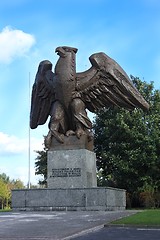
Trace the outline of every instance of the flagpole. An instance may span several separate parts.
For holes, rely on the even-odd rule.
[[[30,180],[30,117],[29,115],[29,119],[28,134],[28,187],[30,190],[31,185]],[[29,73],[29,107],[30,105],[30,71]]]

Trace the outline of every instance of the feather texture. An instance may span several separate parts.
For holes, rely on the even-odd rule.
[[[77,79],[76,88],[81,94],[83,100],[86,104],[87,108],[92,112],[96,112],[100,107],[109,107],[113,105],[126,108],[132,111],[135,107],[139,107],[145,110],[149,109],[149,105],[134,86],[127,75],[121,67],[112,59],[103,53],[93,54],[89,59],[90,59],[92,66],[89,70],[83,73],[77,75]]]

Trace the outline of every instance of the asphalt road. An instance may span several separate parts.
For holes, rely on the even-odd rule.
[[[96,231],[74,238],[74,240],[160,240],[160,229],[155,229],[137,228],[124,228],[112,227],[106,228],[106,227]]]
[[[0,213],[0,239],[7,240],[26,240],[30,239],[35,240],[52,240],[84,239],[117,240],[125,239],[130,240],[134,239],[139,240],[147,240],[149,239],[160,240],[160,230],[151,230],[125,229],[123,228],[121,229],[109,227],[102,227],[107,223],[118,218],[129,215],[134,213],[134,211],[110,211],[106,212],[100,211],[76,211],[74,212],[18,212]]]

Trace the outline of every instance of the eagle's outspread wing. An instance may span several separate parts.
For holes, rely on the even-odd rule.
[[[49,60],[45,60],[41,62],[40,62],[36,76],[35,81],[33,85],[32,92],[31,102],[30,121],[30,126],[33,130],[34,129],[39,125],[41,125],[45,123],[50,113],[51,107],[54,100],[54,95],[55,97],[54,90],[54,85],[55,76],[53,72],[52,71],[52,64]]]
[[[125,72],[119,65],[119,64],[112,59],[104,53],[101,52],[91,55],[89,59],[92,65],[90,69],[86,71],[81,73],[77,73],[77,78],[76,89],[80,94],[82,99],[85,103],[87,108],[92,112],[96,112],[99,108],[104,107],[109,107],[115,105],[121,107],[127,108],[127,109],[131,110],[137,107],[141,108],[145,110],[149,108],[148,104],[139,92],[134,86]]]

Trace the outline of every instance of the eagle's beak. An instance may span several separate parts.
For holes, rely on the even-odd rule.
[[[66,53],[65,55],[65,51],[62,47],[58,47],[55,49],[55,53],[56,51],[58,56],[59,55],[61,57],[65,57]]]

